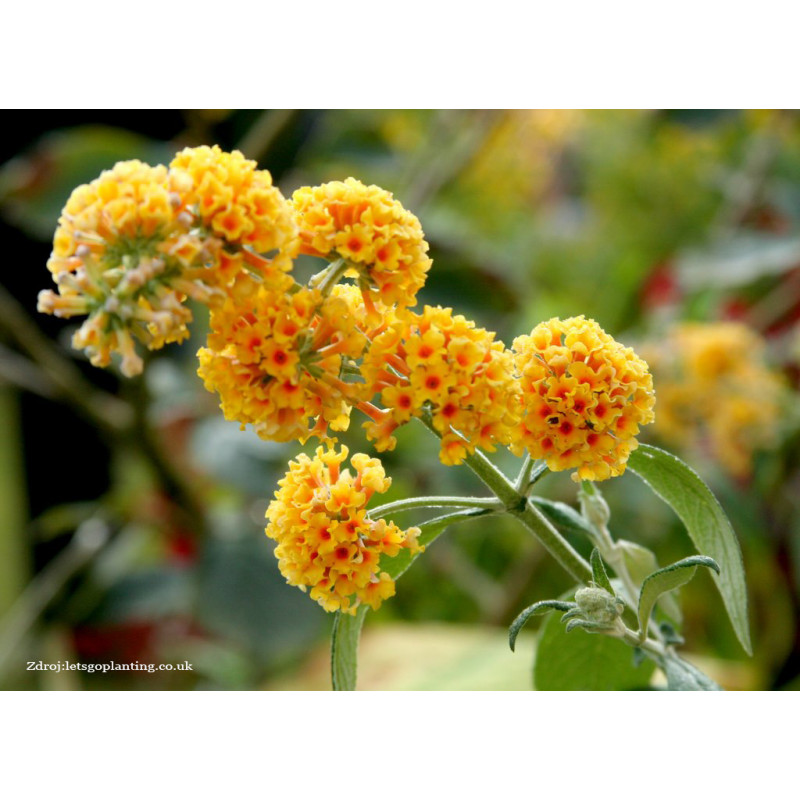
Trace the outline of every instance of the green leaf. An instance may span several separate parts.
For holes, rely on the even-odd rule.
[[[587,632],[600,631],[609,631],[610,625],[585,619],[573,619],[566,624],[565,632],[569,633],[576,628],[581,628]]]
[[[599,587],[605,590],[613,596],[615,593],[607,574],[601,557],[598,549],[594,548],[590,557],[590,561],[592,568],[594,583]]]
[[[509,641],[510,649],[514,651],[517,637],[519,632],[522,628],[532,616],[542,614],[552,610],[567,611],[576,608],[575,603],[557,600],[546,600],[535,603],[528,607],[519,614],[512,623],[509,629]]]
[[[667,677],[669,691],[720,691],[721,689],[714,681],[694,666],[676,656],[671,656],[664,659],[663,669]]]
[[[446,514],[424,522],[416,526],[421,530],[417,541],[425,547],[431,543],[452,524],[478,517],[492,515],[492,511],[481,509],[467,509]],[[395,580],[401,576],[422,553],[417,552],[413,555],[407,549],[402,549],[396,556],[381,562],[381,569],[388,573],[391,578]]]
[[[687,583],[695,576],[697,566],[705,566],[719,573],[720,569],[717,563],[712,559],[706,556],[699,555],[689,557],[657,571],[646,578],[642,586],[639,598],[638,612],[640,636],[642,641],[646,638],[650,615],[657,600],[663,594]]]
[[[553,615],[546,620],[542,628],[537,648],[534,669],[534,684],[536,689],[545,691],[582,690],[626,690],[647,688],[656,665],[649,659],[637,666],[634,662],[635,651],[621,640],[601,634],[575,630],[568,634],[557,616]]]
[[[333,691],[354,691],[356,687],[358,646],[364,619],[369,606],[361,604],[356,611],[355,615],[344,614],[340,611],[335,612],[331,642],[331,674]]]
[[[647,576],[659,569],[659,565],[655,554],[649,549],[637,543],[621,539],[616,542],[616,548],[622,552],[626,566],[631,578],[638,586],[642,585]],[[682,621],[682,612],[675,592],[663,594],[659,601],[659,608],[675,623],[679,625]]]
[[[570,506],[562,502],[553,501],[537,496],[531,496],[529,500],[546,518],[558,528],[563,531],[592,537],[594,533],[592,528],[582,515]]]
[[[628,467],[678,514],[698,550],[711,556],[721,567],[721,575],[714,578],[739,641],[748,654],[752,654],[747,611],[747,595],[741,551],[734,532],[721,506],[705,484],[694,471],[674,455],[655,447],[643,444],[630,455]]]

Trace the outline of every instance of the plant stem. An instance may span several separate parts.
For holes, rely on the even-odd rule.
[[[465,464],[492,490],[505,506],[508,512],[528,528],[569,574],[581,584],[587,584],[592,578],[592,572],[589,564],[550,523],[481,451],[477,450],[465,458]],[[438,437],[439,435],[428,416],[422,416],[420,421]]]
[[[370,606],[362,605],[356,611],[354,615],[344,614],[340,611],[336,612],[334,619],[331,643],[331,669],[332,687],[334,691],[354,691],[356,687],[358,643],[365,616]]]
[[[638,625],[637,609],[640,588],[631,576],[623,553],[613,538],[606,522],[600,522],[584,512],[582,514],[588,526],[595,533],[591,537],[592,542],[597,548],[603,560],[610,565],[621,582],[627,597],[623,597],[626,603],[625,619],[629,622],[635,621]],[[603,500],[602,493],[593,483],[584,480],[581,490],[586,496]],[[656,628],[655,637],[663,651],[663,637],[660,631]],[[582,500],[580,507],[584,508]]]
[[[526,496],[535,483],[548,471],[548,467],[546,463],[532,460],[529,454],[526,454],[525,460],[516,481],[515,486],[518,492]]]
[[[584,510],[582,515],[594,533],[592,540],[604,561],[610,565],[623,584],[628,596],[627,600],[635,608],[638,602],[639,590],[629,573],[623,554],[617,546],[606,523],[594,518]],[[596,498],[607,511],[601,492],[594,484],[588,481],[583,481],[581,491],[588,498]],[[584,507],[582,501],[580,506]]]
[[[527,487],[534,464],[534,462],[529,453],[526,453],[523,463],[515,483],[515,487],[518,492],[523,492],[526,487]]]
[[[51,385],[47,388],[53,396],[61,395],[87,420],[112,436],[128,428],[132,421],[132,409],[123,401],[113,395],[98,389],[83,377],[78,367],[62,354],[61,350],[45,336],[18,301],[4,288],[0,285],[0,326],[15,342],[21,351],[25,352],[41,370],[41,375]]]
[[[503,510],[503,504],[495,498],[458,497],[450,496],[429,496],[404,499],[388,503],[369,510],[370,517],[379,519],[379,515],[396,513],[417,508],[433,508],[446,507],[469,508],[496,510]]]
[[[561,535],[533,504],[525,500],[523,508],[509,511],[517,519],[534,534],[550,553],[572,577],[582,584],[587,584],[592,578],[592,572],[589,564]]]
[[[329,265],[322,273],[317,287],[323,296],[327,295],[330,291],[338,282],[350,266],[345,259],[340,258]]]

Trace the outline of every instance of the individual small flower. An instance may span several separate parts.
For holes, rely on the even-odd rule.
[[[651,364],[659,396],[659,416],[653,432],[665,442],[707,451],[732,477],[743,479],[752,473],[754,453],[775,444],[784,388],[778,374],[767,364],[764,341],[758,334],[741,323],[727,322],[707,323],[681,323],[672,327],[658,342],[647,343],[643,351]]]
[[[171,190],[180,200],[180,210],[191,218],[192,224],[200,227],[204,238],[215,245],[216,267],[214,271],[221,284],[228,284],[246,267],[255,270],[265,280],[277,288],[288,286],[284,273],[290,271],[299,246],[298,233],[291,206],[273,183],[269,171],[257,169],[256,162],[245,158],[240,151],[225,152],[215,145],[186,148],[176,155],[170,165],[169,182]]]
[[[576,469],[572,480],[602,480],[624,473],[629,453],[639,445],[636,439],[640,426],[653,421],[654,392],[647,364],[629,348],[624,347],[603,331],[595,321],[580,316],[562,320],[554,318],[535,327],[530,335],[521,336],[514,340],[515,362],[521,381],[523,417],[513,449],[517,454],[527,449],[533,458],[545,459],[550,470]]]
[[[403,548],[414,554],[422,549],[416,540],[420,530],[414,527],[404,531],[384,519],[372,520],[366,508],[373,495],[386,492],[391,483],[378,459],[359,453],[351,458],[352,470],[342,467],[350,451],[345,447],[338,450],[319,447],[313,459],[303,453],[289,463],[289,471],[281,481],[266,514],[269,523],[265,530],[267,536],[277,541],[275,552],[281,572],[289,583],[305,591],[310,588],[310,596],[326,610],[354,614],[359,605],[365,603],[375,609],[395,593],[395,582],[384,569],[382,558],[396,556]]]
[[[222,306],[212,310],[207,346],[199,350],[199,374],[208,390],[218,392],[225,418],[238,421],[242,427],[250,423],[261,438],[277,441],[305,440],[313,434],[326,439],[328,427],[335,431],[347,430],[355,388],[340,378],[345,363],[361,356],[367,340],[358,328],[356,314],[342,293],[336,292],[326,298],[317,290],[302,287],[291,293],[273,289],[242,274]]]
[[[201,268],[208,255],[203,242],[191,233],[176,209],[179,202],[170,192],[166,167],[151,167],[136,160],[118,163],[95,180],[72,191],[60,218],[48,267],[58,286],[58,293],[47,290],[39,294],[38,310],[67,318],[84,315],[88,317],[73,337],[73,345],[86,351],[95,366],[108,366],[113,352],[122,354],[121,372],[129,377],[142,371],[142,361],[135,348],[135,339],[152,349],[187,338],[191,312],[183,305],[187,295],[203,303],[213,302],[219,293],[203,280],[208,273]]]
[[[432,261],[427,255],[428,247],[418,219],[393,198],[392,194],[376,186],[367,186],[352,177],[343,182],[337,181],[314,187],[302,187],[293,194],[292,201],[300,231],[303,252],[333,260],[341,257],[360,276],[368,309],[372,311],[373,299],[368,287],[373,286],[382,305],[406,307],[415,305],[417,291],[423,286]]]
[[[379,392],[384,411],[372,407],[372,421],[366,424],[367,436],[375,441],[378,451],[395,447],[394,430],[415,416],[430,415],[433,425],[441,434],[440,460],[447,465],[460,463],[478,447],[491,451],[510,442],[516,422],[519,390],[513,372],[512,356],[499,341],[494,341],[494,333],[475,327],[474,323],[446,308],[426,306],[421,314],[408,313],[374,338],[361,366],[369,396]],[[369,413],[371,408],[362,403],[361,408]]]

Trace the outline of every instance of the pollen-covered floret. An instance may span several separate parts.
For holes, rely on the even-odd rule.
[[[367,186],[352,177],[343,182],[337,181],[314,187],[302,187],[295,192],[292,199],[302,241],[302,251],[308,254],[332,259],[343,258],[360,280],[368,308],[372,310],[374,294],[383,305],[405,307],[416,305],[416,293],[423,286],[432,261],[427,255],[428,247],[418,219],[387,191],[373,185]]]
[[[276,441],[305,440],[313,434],[326,439],[328,426],[335,431],[346,430],[349,424],[352,387],[340,379],[345,360],[359,358],[366,343],[350,304],[337,292],[325,298],[319,291],[302,287],[291,293],[270,288],[242,274],[222,307],[212,310],[207,346],[199,350],[199,374],[208,390],[218,392],[225,417],[244,425],[251,423],[260,437]]]
[[[521,380],[523,419],[512,449],[518,454],[527,449],[532,457],[544,459],[552,471],[576,469],[573,480],[603,480],[623,473],[630,453],[638,444],[636,437],[641,426],[653,421],[654,392],[647,364],[629,348],[624,347],[603,331],[595,321],[580,316],[562,320],[554,318],[535,327],[530,335],[520,336],[513,343],[516,365]]]
[[[408,313],[375,337],[362,365],[368,395],[378,393],[385,410],[373,410],[373,420],[365,425],[368,437],[375,440],[377,449],[384,450],[395,446],[393,431],[413,417],[428,414],[442,438],[440,456],[444,464],[458,464],[478,447],[491,451],[510,442],[518,418],[517,413],[519,389],[514,377],[512,356],[490,331],[478,328],[463,316],[453,314],[452,309],[426,306],[421,314]]]
[[[327,611],[338,611],[353,614],[363,602],[377,610],[383,600],[395,594],[395,582],[385,570],[381,558],[395,556],[404,548],[413,554],[422,550],[416,540],[420,529],[412,528],[405,531],[382,519],[371,520],[366,507],[373,495],[384,493],[391,483],[378,459],[359,453],[351,458],[352,471],[340,468],[349,455],[346,446],[338,450],[319,447],[313,459],[303,453],[289,463],[289,471],[281,481],[267,512],[266,535],[278,542],[275,551],[280,570],[289,584],[311,590],[309,595]]]
[[[746,478],[752,471],[754,454],[760,449],[768,448],[775,444],[781,412],[780,408],[784,389],[780,376],[767,364],[764,341],[758,334],[741,323],[726,322],[696,323],[675,324],[658,342],[647,343],[643,350],[652,368],[659,398],[659,412],[654,432],[667,443],[704,450],[714,458],[725,471],[738,478]]]

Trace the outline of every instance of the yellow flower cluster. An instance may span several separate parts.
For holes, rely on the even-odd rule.
[[[183,208],[189,210],[197,224],[217,242],[215,254],[219,262],[215,272],[221,282],[229,283],[247,264],[275,285],[286,286],[280,274],[290,271],[299,246],[298,234],[291,207],[273,184],[270,172],[257,169],[256,162],[246,159],[239,150],[228,154],[215,145],[186,148],[175,156],[170,165],[170,187],[181,199]],[[253,259],[251,253],[270,254],[269,258]],[[239,249],[232,253],[222,245],[238,245]]]
[[[349,454],[345,446],[338,451],[319,447],[313,459],[302,453],[289,464],[289,471],[281,481],[267,512],[266,535],[278,542],[275,551],[281,572],[290,584],[302,588],[311,587],[310,596],[327,611],[339,610],[352,615],[363,602],[377,610],[383,600],[395,594],[394,580],[382,569],[381,557],[394,557],[402,548],[416,554],[421,549],[417,542],[418,528],[403,531],[390,521],[370,519],[366,507],[373,495],[384,493],[391,483],[378,460],[361,453],[355,454],[350,461],[354,472],[340,467]]]
[[[658,389],[659,411],[655,433],[667,442],[704,449],[729,473],[736,478],[746,478],[752,471],[753,455],[757,450],[771,446],[776,440],[783,386],[779,375],[768,367],[765,357],[765,344],[759,335],[741,323],[721,322],[717,323],[683,323],[676,325],[660,340],[642,348],[651,366]]]
[[[422,314],[409,313],[375,337],[361,367],[369,396],[379,392],[385,411],[373,414],[373,420],[365,425],[368,437],[375,440],[378,451],[393,448],[396,441],[392,434],[397,427],[424,413],[431,415],[433,425],[442,435],[440,454],[442,462],[449,465],[460,463],[478,447],[491,451],[510,442],[514,429],[519,391],[513,372],[513,358],[501,342],[494,340],[494,333],[475,327],[474,323],[446,308],[425,306]]]
[[[88,316],[73,338],[74,347],[86,350],[93,364],[107,367],[114,352],[122,354],[121,371],[129,377],[142,371],[142,361],[134,346],[137,339],[151,350],[187,338],[192,315],[185,303],[187,296],[207,305],[219,304],[245,264],[267,280],[276,274],[285,288],[292,282],[285,275],[299,244],[290,206],[273,185],[268,172],[258,170],[239,153],[222,153],[218,147],[184,149],[169,167],[152,167],[139,161],[120,162],[95,180],[74,190],[62,212],[48,265],[59,291],[40,292],[38,310],[63,317]],[[265,258],[250,248],[275,254],[272,259]]]
[[[186,338],[192,317],[184,302],[190,297],[211,307],[207,345],[199,350],[199,374],[208,390],[217,393],[226,418],[252,427],[261,438],[276,441],[331,439],[330,432],[347,430],[354,405],[370,418],[364,428],[379,451],[395,447],[395,429],[417,416],[441,434],[440,461],[459,464],[480,448],[491,452],[501,445],[545,459],[552,470],[577,469],[576,479],[600,480],[622,473],[640,425],[652,421],[654,398],[648,365],[584,317],[544,322],[508,350],[495,336],[449,308],[425,306],[421,313],[411,312],[431,264],[420,222],[386,191],[353,179],[298,189],[289,204],[272,184],[271,176],[241,154],[203,146],[180,151],[168,167],[125,161],[73,192],[61,216],[48,266],[60,291],[40,293],[39,309],[65,317],[88,316],[73,339],[101,367],[121,353],[123,374],[134,375],[143,369],[134,340],[152,349]],[[349,450],[330,446],[292,461],[268,510],[266,534],[275,541],[281,573],[327,609],[353,613],[363,603],[375,608],[394,593],[394,581],[379,560],[404,550],[419,552],[416,527],[404,532],[393,523],[369,518],[367,503],[390,486],[379,460],[357,453],[343,469]],[[689,350],[684,368],[699,380],[735,373],[754,386],[759,373],[744,373],[730,343],[716,350]],[[332,261],[303,287],[289,274],[300,251]],[[709,426],[741,427],[766,406],[729,406],[737,422],[712,419]]]
[[[302,187],[295,192],[292,198],[302,241],[302,250],[307,254],[329,258],[342,258],[358,275],[364,285],[365,302],[371,311],[372,302],[367,286],[376,287],[380,301],[386,306],[406,307],[415,305],[417,292],[423,286],[432,261],[427,255],[428,247],[418,219],[393,198],[392,194],[376,186],[367,186],[352,177],[343,182],[337,181],[314,187]]]
[[[182,304],[187,294],[208,302],[212,293],[207,287],[186,277],[200,259],[203,244],[193,240],[176,211],[176,202],[169,192],[167,170],[163,166],[151,167],[139,161],[121,162],[95,180],[74,190],[62,212],[48,266],[58,286],[58,294],[47,289],[39,294],[38,310],[63,317],[88,316],[73,338],[73,347],[86,350],[93,364],[107,367],[114,352],[122,353],[121,371],[128,376],[140,373],[143,364],[135,349],[134,336],[153,349],[187,338],[191,312]]]
[[[306,440],[311,434],[326,438],[328,428],[339,431],[348,428],[352,388],[339,379],[344,358],[358,359],[367,341],[357,326],[357,318],[346,294],[335,292],[325,298],[318,290],[301,287],[292,293],[268,287],[252,278],[241,275],[221,308],[212,309],[207,347],[199,349],[199,374],[208,390],[218,392],[225,417],[240,422],[241,426],[251,423],[260,437],[273,441]]]
[[[516,365],[521,379],[523,418],[513,448],[518,454],[527,448],[532,457],[545,459],[549,468],[554,471],[577,468],[572,480],[603,480],[623,473],[630,453],[638,444],[635,438],[641,425],[652,422],[655,397],[647,364],[629,348],[625,348],[604,332],[596,322],[580,316],[562,320],[555,318],[536,326],[530,335],[517,337],[513,344]]]

